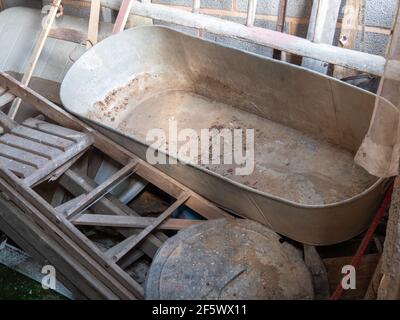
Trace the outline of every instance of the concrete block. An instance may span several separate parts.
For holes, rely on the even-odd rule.
[[[158,20],[153,20],[153,24],[156,25],[160,25],[169,27],[176,30],[190,35],[195,36],[197,35],[197,30],[194,28],[183,26]]]
[[[267,57],[272,57],[272,49],[255,44],[250,43],[236,39],[231,38],[213,34],[208,32],[204,32],[204,38],[221,44],[227,46],[246,51]]]
[[[309,17],[311,11],[312,1],[310,0],[289,0],[287,10],[287,16],[292,17]],[[259,14],[273,15],[277,15],[279,6],[279,0],[258,0],[256,13]],[[237,0],[237,10],[243,12],[247,12],[248,0]]]

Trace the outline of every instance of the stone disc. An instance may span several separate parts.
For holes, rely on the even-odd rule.
[[[158,251],[149,270],[145,286],[145,298],[150,299],[313,299],[313,289],[311,276],[298,250],[287,242],[282,242],[280,237],[274,232],[258,223],[244,219],[237,219],[230,221],[223,219],[207,221],[189,228],[168,239]]]

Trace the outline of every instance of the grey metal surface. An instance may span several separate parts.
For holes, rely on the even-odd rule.
[[[299,251],[286,242],[280,242],[280,237],[275,233],[262,225],[246,219],[238,219],[233,221],[219,220],[208,221],[189,228],[168,239],[158,251],[153,261],[147,276],[145,287],[145,299],[152,299],[184,300],[192,299],[259,299],[263,300],[312,299],[314,295],[311,275],[304,262]]]
[[[326,141],[338,152],[323,158],[329,162],[321,162],[301,139],[296,144],[306,146],[300,155],[286,150],[293,166],[300,170],[299,163],[309,170],[310,175],[316,174],[348,182],[360,175],[360,170],[353,163],[351,155],[357,150],[368,129],[374,105],[374,95],[331,78],[286,63],[264,58],[195,38],[166,28],[153,26],[131,29],[106,39],[82,56],[69,71],[61,86],[61,99],[68,110],[88,121],[99,130],[144,159],[148,145],[139,129],[144,123],[150,128],[163,126],[168,118],[156,117],[163,112],[160,103],[178,117],[173,103],[169,105],[156,98],[169,90],[177,90],[181,92],[193,92],[209,101],[216,101],[232,107],[231,114],[240,110],[243,118],[238,120],[246,121],[255,115],[266,121],[257,128],[262,130],[272,122],[291,130]],[[372,183],[334,201],[327,198],[322,201],[305,202],[289,196],[292,191],[297,192],[295,185],[278,186],[275,193],[268,192],[269,180],[259,179],[254,182],[264,184],[265,190],[241,182],[228,174],[220,174],[202,166],[178,164],[157,166],[163,171],[212,201],[237,214],[261,222],[277,232],[301,242],[316,245],[330,244],[344,241],[360,233],[367,227],[383,196],[383,180],[374,179]],[[200,120],[200,115],[194,105],[184,111],[189,115],[183,124],[196,125]],[[342,172],[335,164],[340,162],[341,152],[347,152],[350,167]],[[149,119],[137,122],[143,114],[143,108],[137,108],[141,101],[148,101]],[[229,114],[220,120],[223,127],[230,120]],[[262,150],[258,154],[261,158],[272,151]],[[319,189],[324,193],[330,190],[327,184]],[[312,186],[303,188],[305,193],[313,190]],[[206,120],[211,117],[206,114],[201,119]],[[336,191],[341,192],[339,182]],[[118,95],[125,90],[127,95]]]
[[[19,73],[24,73],[27,62],[41,29],[41,21],[44,16],[40,10],[26,7],[13,7],[0,12],[0,71],[11,71]],[[57,82],[61,82],[65,74],[74,62],[83,51],[78,44],[70,42],[49,38],[46,42],[44,48],[34,72],[32,76]],[[83,18],[79,18],[65,15],[60,18],[56,19],[55,27],[66,28],[72,28],[83,32],[87,32],[87,20]],[[112,25],[104,23],[100,23],[100,37],[110,33]]]

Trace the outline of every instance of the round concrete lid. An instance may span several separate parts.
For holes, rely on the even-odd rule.
[[[150,299],[313,299],[313,289],[311,276],[298,250],[287,242],[282,242],[280,237],[274,232],[258,223],[243,219],[237,219],[230,221],[223,219],[207,221],[189,228],[168,239],[158,251],[154,259],[148,274],[145,286],[145,298]]]

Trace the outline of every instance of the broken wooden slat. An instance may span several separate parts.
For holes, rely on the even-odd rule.
[[[9,118],[8,116],[1,111],[0,112],[0,126],[7,131],[7,132],[12,130],[13,129],[17,126],[17,123]]]
[[[180,206],[190,197],[184,193],[165,211],[158,217],[155,220],[152,224],[147,227],[137,235],[134,235],[126,239],[113,247],[106,252],[106,257],[114,261],[118,261],[125,255],[142,241],[144,240],[144,238],[166,219]]]
[[[49,133],[44,132],[21,125],[16,125],[10,118],[5,115],[0,113],[0,122],[5,123],[8,119],[10,128],[9,133],[5,134],[0,137],[0,154],[3,158],[7,158],[12,161],[3,162],[6,168],[23,178],[23,183],[32,186],[55,174],[56,176],[61,174],[81,156],[83,151],[91,145],[92,141],[87,135],[36,119],[27,119],[25,123],[39,129],[43,129]],[[24,169],[18,170],[18,166],[27,165],[36,169],[28,175],[25,175]]]
[[[79,216],[72,220],[72,224],[77,225],[104,226],[114,227],[133,228],[138,228],[143,229],[151,225],[155,222],[156,218],[145,217],[131,216],[121,216],[98,214],[84,214]],[[179,230],[184,229],[190,226],[203,222],[203,220],[175,219],[170,218],[159,225],[156,229],[167,230]]]
[[[66,216],[70,219],[74,217],[87,207],[110,191],[114,187],[119,183],[126,178],[135,171],[135,167],[137,164],[137,162],[133,161],[131,163],[125,166],[120,170],[109,178],[104,182],[90,192],[76,204],[77,205],[66,212]]]

